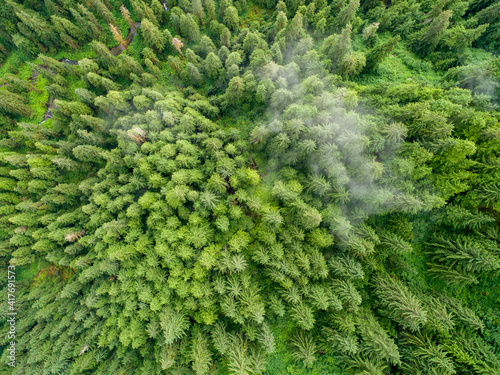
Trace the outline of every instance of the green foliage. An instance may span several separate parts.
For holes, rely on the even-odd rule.
[[[499,31],[498,1],[346,1],[331,2],[198,0],[150,1],[79,0],[5,1],[0,4],[0,137],[0,263],[16,267],[17,346],[15,374],[338,374],[497,374],[500,368],[497,302],[500,262],[498,240],[499,177],[498,50]],[[7,363],[9,324],[0,322],[2,358]],[[7,290],[1,302],[7,307]]]
[[[292,337],[291,344],[294,348],[292,355],[293,355],[295,359],[302,361],[305,367],[311,367],[314,363],[316,359],[314,354],[315,354],[316,349],[312,335],[310,333],[303,331],[299,331]]]
[[[21,96],[10,92],[6,90],[0,90],[0,111],[5,114],[16,115],[27,117],[31,116],[32,112],[31,107],[27,104],[25,99]]]
[[[159,51],[163,50],[166,41],[163,36],[159,29],[150,21],[146,18],[141,21],[141,34],[144,40],[144,44],[148,47],[154,50]]]
[[[450,23],[450,19],[453,13],[452,9],[440,13],[437,17],[433,19],[431,24],[426,28],[419,33],[415,35],[415,49],[416,53],[422,56],[433,52],[445,34],[445,32],[448,27]]]
[[[428,313],[423,307],[420,302],[402,283],[388,279],[383,279],[381,278],[376,281],[376,292],[388,315],[403,326],[413,331],[418,330],[420,326],[426,323]]]

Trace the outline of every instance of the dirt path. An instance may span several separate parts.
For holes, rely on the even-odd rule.
[[[130,27],[126,38],[125,43],[127,47],[132,43],[134,39],[137,34],[137,30],[140,26],[140,22],[136,22]],[[42,124],[49,119],[53,118],[52,109],[57,108],[54,103],[54,97],[49,96],[47,104],[47,110],[42,121],[38,124]],[[123,45],[119,44],[113,47],[109,48],[111,55],[117,56],[126,50],[126,49]],[[78,61],[72,60],[66,58],[62,58],[57,61],[73,65],[78,65]],[[33,69],[33,73],[31,79],[32,83],[36,83],[39,73]],[[41,68],[55,75],[56,73],[50,69],[41,65],[37,65]],[[169,10],[166,6],[166,2],[162,2],[164,5],[165,10]]]

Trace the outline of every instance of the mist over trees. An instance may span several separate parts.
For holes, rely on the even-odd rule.
[[[0,332],[1,374],[196,374],[386,374],[487,375],[500,373],[500,256],[499,237],[500,179],[500,56],[500,2],[496,0],[439,1],[403,0],[278,1],[274,0],[77,0],[5,0],[0,3],[0,264],[16,268],[16,367],[9,366],[8,286],[2,284]]]

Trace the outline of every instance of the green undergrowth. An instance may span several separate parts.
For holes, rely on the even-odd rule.
[[[122,15],[119,0],[76,0],[74,6],[87,7],[97,20],[85,22],[61,7],[63,0],[9,0],[0,5],[0,19],[29,57],[14,49],[0,67],[0,78],[12,72],[25,82],[11,78],[0,91],[4,99],[0,148],[0,262],[14,265],[23,289],[20,293],[18,364],[12,374],[125,375],[388,375],[496,375],[500,368],[500,248],[499,244],[500,178],[500,117],[498,113],[499,60],[478,34],[494,35],[499,22],[486,1],[459,2],[405,1],[324,1],[168,0],[169,12],[164,12],[158,0],[123,0],[133,22],[143,22],[125,53],[117,58],[108,53],[121,39],[110,32],[110,21],[126,40],[130,20]],[[7,359],[7,323],[0,319],[0,354]],[[96,35],[81,33],[75,27],[94,23]],[[53,118],[41,123],[50,100],[54,100]],[[35,80],[30,62],[47,66]],[[65,59],[82,62],[74,69],[55,61]],[[476,94],[484,80],[491,96]],[[182,40],[182,53],[173,47],[173,37]],[[54,28],[44,34],[42,25]]]
[[[15,50],[10,55],[2,64],[0,68],[0,77],[7,73],[11,73],[16,74],[19,72],[20,68],[24,66],[25,62],[29,60],[21,51]]]
[[[30,122],[38,123],[42,121],[45,114],[47,110],[47,103],[49,99],[49,96],[46,89],[47,80],[40,75],[38,75],[36,85],[35,83],[36,90],[29,92],[29,103],[33,110],[33,114],[30,118]]]
[[[50,263],[42,259],[38,259],[28,265],[19,267],[18,267],[16,271],[16,281],[21,281],[26,280],[32,282],[35,277],[40,270],[50,265]]]
[[[248,9],[241,22],[241,28],[249,27],[255,22],[262,22],[269,18],[272,14],[272,10],[264,9],[252,3],[248,4]]]
[[[362,75],[356,82],[367,85],[374,84],[395,83],[397,82],[404,83],[437,84],[442,75],[436,72],[430,62],[419,59],[402,43],[399,43],[390,55],[385,58],[377,67],[373,73]]]
[[[293,357],[289,338],[292,337],[296,329],[290,320],[285,318],[279,318],[272,322],[271,327],[276,339],[276,352],[268,356],[268,364],[264,375],[335,375],[346,374],[337,366],[333,357],[325,354],[320,354],[316,356],[317,359],[311,368],[305,368],[302,364],[298,364]]]
[[[90,44],[87,44],[76,50],[71,49],[65,50],[61,50],[54,54],[47,55],[54,58],[58,60],[65,58],[71,60],[79,61],[85,58],[89,58],[90,59],[96,57],[95,53],[91,50]]]

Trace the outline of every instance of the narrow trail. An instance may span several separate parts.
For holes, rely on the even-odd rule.
[[[129,45],[133,42],[135,37],[137,34],[137,30],[140,26],[141,22],[137,22],[130,26],[125,42],[126,47],[120,44],[116,46],[109,48],[110,52],[113,56],[117,56],[124,52]],[[54,103],[54,97],[50,96],[47,103],[47,109],[44,116],[43,120],[37,124],[42,124],[49,119],[52,119],[53,117],[51,110],[57,108]],[[70,65],[78,65],[78,61],[74,60],[70,60],[64,57],[58,60],[59,62],[66,63]],[[39,73],[33,69],[33,73],[31,79],[32,83],[36,83]],[[47,67],[42,65],[37,65],[41,68],[55,75],[56,73]],[[166,6],[166,2],[162,2],[166,11],[169,8]],[[92,60],[97,58],[95,56]]]
[[[136,22],[130,27],[126,38],[125,39],[125,43],[127,47],[132,43],[134,39],[137,34],[137,30],[140,26],[141,22]],[[119,43],[118,45],[110,48],[110,53],[115,56],[117,56],[121,53],[127,49]]]

